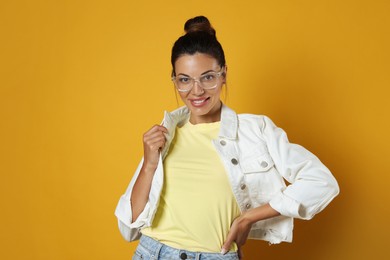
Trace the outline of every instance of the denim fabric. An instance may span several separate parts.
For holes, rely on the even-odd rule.
[[[183,259],[204,260],[239,260],[237,252],[231,252],[224,255],[217,253],[208,253],[196,252],[184,250],[176,249],[163,244],[149,237],[142,235],[138,246],[134,255],[132,259],[135,260],[179,260]]]

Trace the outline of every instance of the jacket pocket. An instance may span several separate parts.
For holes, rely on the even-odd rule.
[[[282,177],[274,166],[274,162],[271,156],[264,146],[259,149],[253,150],[252,149],[251,153],[243,154],[242,161],[240,165],[242,172],[244,176],[246,185],[249,190],[249,194],[253,203],[261,205],[268,202],[267,198],[271,197],[285,188],[285,184]]]
[[[254,153],[246,156],[244,154],[243,159],[241,166],[242,171],[244,174],[259,173],[264,173],[269,171],[274,165],[274,163],[271,157],[267,151],[263,151],[260,154],[258,150]]]

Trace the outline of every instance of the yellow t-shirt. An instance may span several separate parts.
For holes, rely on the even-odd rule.
[[[220,252],[234,219],[240,215],[240,210],[234,197],[229,180],[221,160],[212,144],[212,140],[218,137],[220,122],[198,124],[194,125],[188,122],[180,128],[176,129],[175,137],[171,144],[170,151],[164,162],[164,184],[158,208],[152,226],[142,229],[142,233],[172,247],[191,251],[208,252]],[[238,247],[234,243],[231,250],[236,251]]]

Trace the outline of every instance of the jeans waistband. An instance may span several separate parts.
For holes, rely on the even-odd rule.
[[[142,235],[138,246],[135,255],[141,257],[135,259],[147,259],[164,260],[168,259],[170,260],[175,259],[179,260],[183,259],[202,260],[239,260],[237,252],[228,252],[227,254],[223,255],[219,253],[213,253],[197,252],[179,249],[173,248],[162,243],[148,236]]]

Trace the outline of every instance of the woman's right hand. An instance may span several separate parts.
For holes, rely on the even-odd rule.
[[[168,134],[168,129],[161,125],[155,125],[150,129],[144,133],[143,137],[144,155],[144,161],[143,166],[144,170],[154,172],[157,167],[159,159],[159,154],[165,145],[166,139],[164,134]]]
[[[154,125],[151,129],[144,133],[143,137],[144,153],[144,161],[138,177],[134,185],[131,195],[132,220],[133,223],[139,216],[144,209],[148,199],[151,187],[152,180],[159,161],[159,154],[161,150],[165,145],[166,139],[164,134],[168,134],[168,130],[164,127],[160,125]]]

